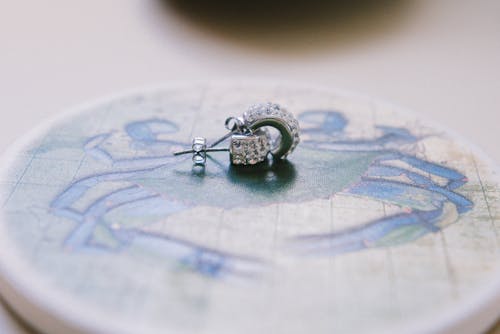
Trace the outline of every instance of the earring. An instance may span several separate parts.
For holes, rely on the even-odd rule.
[[[206,139],[201,137],[195,137],[193,140],[192,149],[174,153],[176,155],[191,153],[193,154],[193,164],[204,165],[206,161],[206,156],[207,152],[212,152],[229,151],[231,163],[235,165],[253,165],[266,160],[269,153],[276,159],[286,159],[288,155],[292,153],[300,141],[300,133],[299,124],[296,118],[289,112],[281,107],[277,104],[270,103],[253,105],[245,112],[242,117],[230,117],[226,119],[225,126],[230,132],[216,141],[207,148]],[[229,148],[218,149],[214,147],[226,140],[231,137]],[[265,127],[274,127],[279,133],[275,138],[271,138],[270,132]]]

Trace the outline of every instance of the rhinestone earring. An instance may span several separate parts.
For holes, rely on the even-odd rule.
[[[288,155],[292,153],[300,141],[300,133],[299,124],[296,118],[289,112],[281,107],[277,104],[270,103],[253,105],[245,112],[242,117],[230,117],[226,119],[225,126],[230,132],[216,141],[211,146],[207,147],[205,138],[199,137],[194,138],[191,150],[184,151],[173,153],[177,155],[193,153],[193,163],[200,165],[204,165],[206,161],[206,154],[212,152],[229,151],[231,163],[235,165],[253,165],[265,161],[269,153],[276,159],[286,159]],[[225,148],[217,149],[216,146],[229,138],[231,138],[229,148]],[[279,133],[275,138],[271,138],[270,132],[265,127],[274,127]]]

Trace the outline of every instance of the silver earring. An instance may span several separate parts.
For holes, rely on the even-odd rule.
[[[238,118],[234,117],[229,117],[225,123],[230,132],[212,144],[210,148],[214,147],[228,138],[235,134],[253,133],[261,128],[269,126],[279,130],[279,135],[275,138],[271,138],[270,152],[275,159],[280,159],[285,158],[292,153],[300,141],[300,130],[298,120],[288,111],[277,104],[270,103],[252,105],[248,110],[244,112],[243,116]]]
[[[174,153],[176,155],[193,153],[193,163],[200,165],[204,165],[206,161],[206,156],[207,152],[212,152],[229,151],[231,163],[235,165],[253,165],[266,160],[269,153],[276,159],[285,159],[288,155],[292,153],[300,141],[300,133],[299,124],[296,118],[289,112],[281,107],[277,104],[270,103],[253,105],[245,112],[242,117],[230,117],[226,119],[225,126],[230,132],[216,141],[208,147],[204,138],[200,137],[194,137],[192,148],[193,149]],[[218,149],[214,147],[226,140],[231,137],[229,148]],[[275,138],[271,138],[270,132],[265,127],[274,127],[279,133]]]

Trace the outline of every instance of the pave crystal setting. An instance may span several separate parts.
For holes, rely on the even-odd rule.
[[[251,106],[243,115],[243,119],[245,126],[252,130],[258,129],[264,126],[269,126],[277,128],[280,133],[277,137],[271,139],[271,152],[275,158],[286,158],[296,147],[300,141],[300,129],[298,120],[289,112],[285,109],[280,107],[280,105],[272,103],[265,103]]]
[[[235,165],[253,165],[265,161],[270,151],[270,143],[268,131],[262,130],[257,130],[252,134],[248,135],[238,134],[232,135],[229,148],[231,162]]]

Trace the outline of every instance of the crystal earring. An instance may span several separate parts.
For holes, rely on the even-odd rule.
[[[205,138],[196,136],[193,140],[192,149],[174,153],[176,155],[191,153],[193,154],[193,163],[200,165],[204,165],[206,161],[206,157],[207,153],[212,152],[229,151],[231,163],[235,165],[253,165],[266,160],[269,153],[276,159],[286,159],[288,155],[292,153],[300,141],[300,133],[299,124],[296,118],[289,112],[281,107],[277,104],[270,103],[253,105],[245,112],[242,117],[230,117],[226,119],[225,126],[230,132],[216,141],[211,146],[207,147]],[[229,148],[225,148],[217,149],[216,146],[224,141],[230,137],[230,143]],[[266,127],[272,127],[278,130],[279,134],[275,138],[271,138],[270,134]]]

